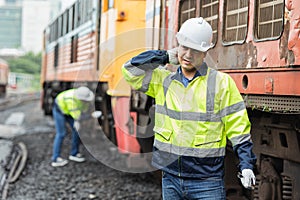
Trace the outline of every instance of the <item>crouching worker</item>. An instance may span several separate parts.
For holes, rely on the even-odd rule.
[[[83,113],[89,113],[89,108],[90,102],[94,101],[94,93],[88,88],[83,86],[76,89],[70,89],[62,92],[58,94],[53,105],[53,117],[55,122],[56,134],[54,139],[52,161],[51,166],[56,167],[65,166],[68,162],[68,160],[64,159],[60,156],[62,144],[66,133],[66,122],[71,126],[72,132],[71,152],[68,159],[76,162],[84,162],[85,159],[79,152],[80,139],[78,133],[80,126],[79,119],[83,118],[81,117],[87,118],[87,116],[84,116]],[[98,119],[101,115],[101,111],[95,111],[88,115]]]

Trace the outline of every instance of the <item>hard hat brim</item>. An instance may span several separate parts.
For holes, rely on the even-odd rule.
[[[212,44],[205,46],[199,45],[194,42],[193,42],[181,34],[177,32],[176,37],[179,44],[185,46],[189,48],[194,49],[198,51],[205,52],[209,50],[213,46]]]
[[[89,97],[84,97],[80,96],[76,91],[75,93],[75,97],[80,100],[85,101],[91,101],[94,99],[94,95],[91,91],[88,96]]]

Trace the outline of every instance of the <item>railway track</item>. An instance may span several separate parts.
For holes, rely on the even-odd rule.
[[[3,200],[7,199],[8,192],[9,188],[9,184],[15,183],[14,182],[18,179],[22,172],[26,164],[28,153],[27,148],[24,143],[20,142],[19,143],[13,146],[12,151],[9,157],[9,160],[6,167],[5,168],[5,173],[2,174],[0,185],[1,196]]]
[[[54,124],[51,118],[45,117],[43,112],[40,108],[40,103],[36,95],[28,95],[20,95],[0,100],[1,114],[0,123],[5,124],[8,118],[15,113],[23,113],[24,117],[24,121],[19,125],[11,125],[12,128],[17,128],[24,129],[24,133],[19,134],[7,140],[0,140],[0,156],[4,154],[3,147],[4,141],[11,144],[7,148],[9,150],[5,165],[0,161],[0,167],[5,168],[3,177],[0,173],[0,198],[7,200],[24,199],[117,199],[160,199],[160,186],[151,174],[128,173],[111,168],[100,162],[82,145],[81,151],[85,156],[87,160],[83,163],[79,163],[71,162],[63,168],[53,168],[50,164],[51,154],[52,152],[50,147],[53,141],[55,134]],[[116,163],[120,161],[118,156],[112,157],[113,152],[117,149],[111,150],[94,140],[102,139],[97,128],[99,138],[92,138],[93,144],[98,146],[97,150],[101,152],[107,152],[102,154],[104,160],[109,160]],[[62,152],[65,158],[68,154],[70,149],[64,148]],[[19,144],[20,142],[24,143],[27,148],[24,152]],[[65,139],[67,144],[71,142],[71,138],[69,134]],[[88,130],[93,129],[92,125]],[[90,122],[94,123],[99,124],[95,121]]]
[[[40,97],[39,93],[23,93],[19,94],[11,94],[5,98],[1,99],[0,100],[0,111],[8,110],[8,109],[24,104],[24,103],[29,102],[33,100],[37,100],[41,98]]]
[[[21,174],[26,164],[28,153],[27,148],[25,144],[21,142],[14,144],[10,139],[6,139],[1,137],[0,140],[1,144],[0,169],[0,191],[1,199],[3,200],[7,199],[10,184],[16,182]],[[38,93],[12,93],[3,98],[0,99],[0,112],[15,108],[26,103],[31,102],[40,98]]]

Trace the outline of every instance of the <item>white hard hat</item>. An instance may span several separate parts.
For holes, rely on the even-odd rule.
[[[192,18],[185,21],[182,25],[179,31],[176,35],[179,44],[202,52],[205,52],[212,47],[212,34],[213,36],[211,25],[207,22],[201,17],[197,18]]]
[[[79,99],[79,100],[88,101],[92,101],[94,99],[94,95],[92,91],[88,88],[84,86],[80,86],[82,87],[77,88],[74,93],[75,97]]]

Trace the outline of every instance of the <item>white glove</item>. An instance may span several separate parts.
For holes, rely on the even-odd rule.
[[[178,47],[175,47],[175,48],[168,50],[167,51],[169,58],[169,63],[174,65],[178,65],[179,64],[178,57]]]
[[[73,127],[78,131],[79,131],[80,127],[80,123],[78,121],[74,121]]]
[[[102,114],[102,112],[100,111],[95,111],[90,115],[94,118],[99,118]]]
[[[248,189],[252,189],[252,186],[256,185],[255,184],[255,176],[252,170],[250,169],[243,169],[241,174],[242,175],[238,177],[242,180],[241,181],[242,185],[246,188]]]

